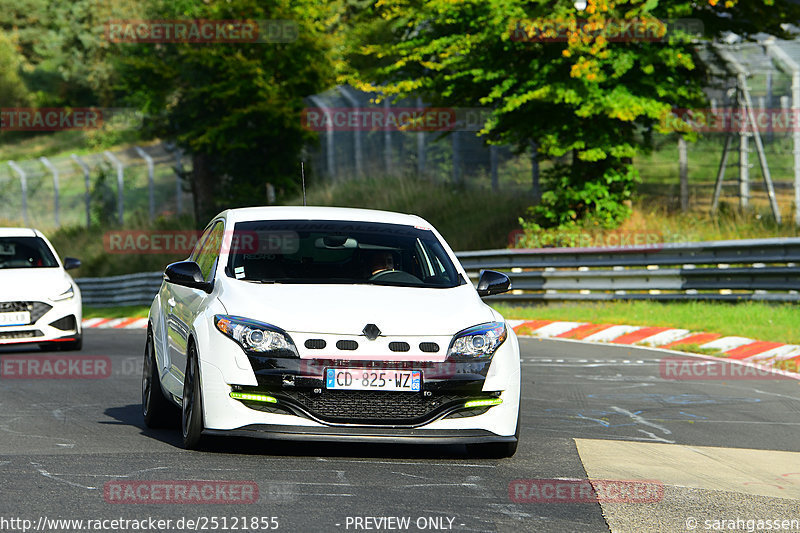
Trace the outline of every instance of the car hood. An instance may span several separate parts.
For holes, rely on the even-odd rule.
[[[62,293],[72,285],[72,278],[60,268],[48,268],[0,269],[0,301],[45,301]]]
[[[367,324],[376,324],[384,336],[452,335],[468,327],[495,320],[491,309],[483,303],[470,284],[448,289],[413,288],[370,285],[341,285],[259,284],[227,279],[222,282],[219,298],[229,314],[253,319],[271,324],[290,332],[354,335],[360,335]]]

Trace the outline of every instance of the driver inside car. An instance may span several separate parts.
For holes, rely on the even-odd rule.
[[[372,252],[368,258],[368,262],[367,277],[371,277],[383,272],[395,270],[394,257],[392,253],[388,251],[378,251],[376,252]]]

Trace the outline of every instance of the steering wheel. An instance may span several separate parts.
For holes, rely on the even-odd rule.
[[[417,284],[421,283],[421,280],[415,276],[404,271],[391,269],[392,270],[385,270],[378,272],[369,278],[370,282],[385,277],[392,277],[391,281],[402,283],[406,283]]]
[[[372,275],[369,279],[370,280],[376,280],[383,276],[397,273],[401,273],[404,271],[401,271],[393,269],[389,269],[385,270],[382,270]]]

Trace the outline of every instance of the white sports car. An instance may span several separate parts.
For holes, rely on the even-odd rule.
[[[39,344],[42,348],[53,347],[65,350],[80,350],[82,345],[82,311],[80,289],[66,271],[80,266],[80,260],[67,257],[62,263],[50,242],[38,230],[22,228],[0,228],[0,345],[30,343]]]
[[[232,435],[287,439],[466,444],[473,455],[503,457],[514,455],[519,435],[520,376],[519,346],[515,334],[498,313],[482,302],[480,297],[509,290],[509,277],[495,271],[482,272],[477,292],[450,248],[431,224],[416,216],[369,210],[310,207],[239,208],[223,212],[210,222],[187,261],[169,264],[162,285],[150,308],[142,387],[143,416],[149,427],[168,425],[174,404],[181,408],[182,439],[187,449],[199,447],[203,435]]]

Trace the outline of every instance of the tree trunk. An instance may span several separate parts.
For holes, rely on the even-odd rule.
[[[215,186],[217,182],[213,167],[213,158],[206,154],[193,154],[192,158],[193,164],[193,169],[190,177],[194,203],[195,217],[198,227],[204,227],[212,217],[216,215],[218,211],[218,207],[216,204]]]

